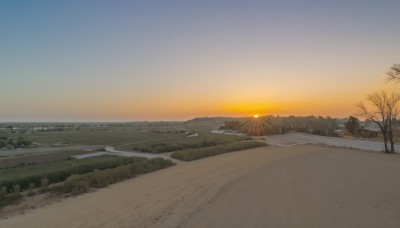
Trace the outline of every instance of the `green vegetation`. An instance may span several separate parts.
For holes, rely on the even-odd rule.
[[[120,147],[118,149],[125,150],[142,151],[140,152],[158,153],[169,152],[187,149],[200,148],[210,147],[227,144],[248,139],[248,137],[229,135],[216,134],[208,133],[201,133],[196,137],[188,137],[171,140],[161,140],[144,143],[133,144]]]
[[[106,156],[96,157],[79,160],[67,159],[73,155],[86,153],[82,150],[77,151],[55,150],[68,144],[83,145],[109,145],[121,150],[135,150],[156,153],[176,151],[187,152],[185,156],[186,160],[192,160],[208,156],[265,145],[265,144],[249,141],[247,136],[242,136],[215,134],[208,132],[225,120],[221,118],[211,123],[205,122],[145,122],[116,124],[112,123],[20,123],[15,123],[14,126],[0,128],[1,145],[11,149],[15,148],[28,147],[33,142],[39,148],[29,150],[38,150],[40,154],[29,154],[22,156],[14,156],[23,154],[25,150],[7,151],[2,153],[3,158],[0,167],[0,188],[1,192],[0,207],[18,202],[23,198],[47,191],[54,191],[72,194],[77,194],[88,191],[92,188],[101,188],[125,179],[171,166],[173,162],[161,158],[153,159]],[[40,147],[57,146],[53,152],[41,152]],[[199,151],[197,155],[190,154],[190,151]],[[95,151],[102,151],[105,149],[99,149]],[[186,137],[190,134],[194,137]]]
[[[355,117],[352,116],[351,115],[345,125],[346,130],[350,133],[356,136],[358,135],[358,132],[360,128],[359,119]]]
[[[20,186],[16,185],[15,187],[14,185],[14,190],[12,194],[7,195],[7,187],[0,187],[0,209],[5,206],[12,204],[17,204],[22,198],[21,194],[20,193]]]
[[[58,170],[52,170],[51,168],[45,172],[41,172],[46,164],[41,164],[42,167],[30,167],[30,170],[38,173],[34,175],[27,175],[21,178],[10,179],[2,182],[2,187],[0,187],[0,208],[12,204],[18,203],[23,197],[20,192],[23,186],[28,191],[26,195],[29,196],[35,195],[34,188],[40,186],[40,191],[54,191],[75,194],[83,193],[88,191],[92,188],[101,188],[117,182],[143,174],[169,167],[175,164],[172,161],[161,158],[155,158],[151,159],[139,158],[106,157],[104,158],[98,158],[70,161],[69,166],[60,162],[54,162],[62,167]],[[48,184],[66,180],[62,185],[49,187]],[[25,183],[30,183],[26,188]],[[10,173],[14,169],[8,169]],[[56,164],[53,164],[48,167],[52,167]],[[77,164],[71,164],[75,162]]]
[[[184,126],[187,129],[199,131],[208,131],[219,128],[221,126],[227,121],[231,121],[236,119],[238,118],[228,117],[198,117],[200,118],[195,118],[184,122]]]
[[[247,136],[240,136],[216,134],[211,134],[210,130],[221,124],[222,119],[212,123],[204,122],[195,123],[187,122],[160,122],[116,123],[16,123],[9,127],[3,125],[0,129],[0,145],[11,149],[15,148],[28,147],[33,142],[39,148],[29,150],[38,150],[40,154],[27,154],[23,156],[14,156],[23,154],[25,150],[7,151],[2,153],[3,158],[0,167],[0,188],[1,192],[0,207],[18,202],[24,197],[28,197],[44,191],[54,191],[72,194],[77,194],[88,191],[92,188],[101,188],[125,179],[171,166],[173,162],[161,158],[153,159],[106,156],[96,157],[79,160],[67,159],[73,155],[85,153],[83,150],[69,151],[57,149],[69,144],[82,145],[109,145],[121,150],[135,150],[156,153],[175,151],[188,151],[201,148],[202,157],[229,152],[228,150],[239,150],[254,147]],[[55,150],[51,152],[41,152],[40,147],[56,146]],[[105,149],[98,149],[95,151],[102,151]],[[186,137],[190,134],[194,137]],[[218,152],[212,151],[218,148]]]
[[[21,194],[10,194],[10,195],[2,197],[0,200],[0,209],[5,206],[12,204],[16,204],[21,201],[23,197],[22,198]]]
[[[195,160],[200,159],[206,157],[213,156],[226,153],[253,148],[258,147],[266,146],[266,143],[257,141],[242,141],[240,142],[236,142],[229,144],[211,147],[207,148],[203,148],[191,149],[174,152],[171,157],[177,159],[187,161]]]
[[[3,135],[0,139],[0,149],[4,147],[9,148],[7,149],[22,148],[27,147],[31,145],[32,143],[32,142],[28,140],[23,138],[24,137],[12,138],[4,136]]]
[[[126,127],[126,128],[121,127],[119,128],[113,128],[107,131],[95,131],[85,130],[75,131],[53,132],[44,132],[36,133],[30,137],[31,139],[36,142],[44,144],[54,144],[59,143],[63,144],[92,145],[113,145],[113,146],[122,144],[140,142],[145,142],[155,140],[167,139],[182,138],[186,136],[181,133],[159,133],[151,132],[149,127],[148,132],[139,131],[139,129]]]
[[[60,152],[44,154],[35,154],[33,155],[29,154],[21,156],[12,156],[1,158],[0,167],[0,169],[7,168],[14,168],[22,166],[37,164],[46,163],[57,161],[65,160],[70,158],[72,156],[86,153],[88,152],[82,151],[62,151]]]
[[[121,166],[111,169],[101,170],[97,170],[93,172],[85,174],[79,175],[73,175],[68,178],[64,183],[60,190],[66,193],[78,194],[86,192],[93,187],[97,188],[101,188],[120,181],[137,176],[137,175],[142,174],[148,173],[154,171],[172,166],[174,164],[172,161],[161,158],[152,158],[154,159],[144,160],[134,163],[127,165]]]
[[[219,129],[224,130],[235,130],[241,133],[253,136],[263,136],[268,135],[281,134],[292,131],[303,132],[326,136],[338,136],[335,131],[338,127],[335,119],[328,117],[317,116],[299,117],[291,116],[287,117],[283,117],[265,116],[266,117],[252,118],[239,118],[235,120],[231,121],[226,121],[224,126]]]
[[[28,189],[31,184],[38,186],[43,186],[44,180],[48,179],[46,185],[63,181],[73,174],[82,174],[91,172],[97,169],[102,170],[143,161],[145,158],[129,157],[131,158],[124,157],[105,156],[101,157],[98,157],[79,160],[67,160],[48,163],[22,166],[23,167],[0,169],[0,186],[3,186],[7,187],[9,193],[13,191],[15,185],[19,185],[21,189]]]
[[[9,139],[16,139],[20,137],[29,142],[35,142],[38,146],[67,145],[109,145],[114,146],[129,143],[134,143],[145,142],[155,140],[179,138],[185,137],[185,132],[190,131],[182,122],[164,122],[143,122],[109,123],[13,123],[13,127],[5,123],[0,123],[0,143],[8,144]]]
[[[58,147],[68,145],[105,145],[117,147],[121,147],[132,149],[132,145],[137,144],[142,144],[154,141],[159,143],[164,141],[186,139],[186,132],[206,132],[205,135],[211,130],[217,128],[222,125],[224,120],[230,120],[226,118],[218,118],[218,121],[213,121],[215,118],[207,118],[205,122],[192,121],[182,122],[138,122],[116,123],[13,123],[13,126],[9,126],[8,124],[0,123],[0,137],[4,137],[3,143],[7,145],[10,138],[15,139],[22,136],[25,141],[33,142],[40,147],[45,146],[56,146]],[[17,148],[10,144],[10,149]],[[131,145],[129,148],[125,145]]]

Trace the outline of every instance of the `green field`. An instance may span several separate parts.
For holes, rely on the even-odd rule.
[[[88,152],[82,151],[59,151],[61,152],[51,153],[31,154],[20,156],[11,156],[0,158],[0,169],[5,168],[13,168],[21,166],[52,162],[57,161],[65,160],[75,155],[79,155],[87,153]],[[1,180],[1,175],[0,178]]]
[[[211,147],[205,148],[201,148],[191,149],[174,152],[171,156],[173,158],[181,160],[188,161],[195,160],[203,158],[217,155],[231,152],[243,150],[253,148],[265,146],[267,145],[266,143],[257,141],[239,141],[241,142],[236,142],[228,144]]]
[[[133,157],[124,157],[105,156],[101,157],[91,158],[80,160],[68,160],[35,165],[28,165],[23,167],[3,169],[0,169],[1,178],[0,181],[0,208],[11,204],[15,204],[22,200],[26,195],[30,196],[35,194],[33,188],[41,187],[40,190],[77,194],[83,193],[88,191],[92,188],[101,188],[117,182],[143,174],[151,172],[175,165],[172,161],[162,158],[155,158],[149,159]],[[48,184],[56,183],[65,182],[61,184],[49,187]],[[28,194],[24,195],[19,192],[29,189]]]
[[[210,130],[218,128],[223,120],[209,121],[201,118],[195,121],[185,122],[151,122],[117,123],[36,123],[19,124],[14,128],[4,127],[0,132],[0,137],[7,139],[20,137],[32,143],[28,149],[6,149],[2,152],[8,156],[0,159],[0,186],[1,194],[0,207],[19,201],[27,195],[19,193],[27,190],[28,195],[43,190],[59,191],[69,194],[77,194],[88,191],[92,188],[98,188],[142,174],[171,166],[173,162],[160,158],[149,159],[133,157],[102,156],[77,160],[68,158],[72,155],[87,153],[106,146],[112,146],[119,150],[149,152],[153,153],[174,152],[173,156],[179,159],[188,161],[232,151],[262,146],[258,143],[250,140],[248,136],[240,136],[216,134],[210,133]],[[38,131],[32,129],[39,126],[49,126],[48,128]],[[199,136],[191,137],[186,137],[196,132]],[[60,184],[48,186],[56,183]]]
[[[144,152],[147,143],[151,142],[162,143],[163,141],[176,140],[178,144],[185,144],[186,133],[191,132],[203,132],[208,133],[211,129],[216,129],[223,125],[224,119],[218,119],[200,118],[184,122],[174,121],[144,122],[98,123],[4,123],[0,124],[0,138],[13,139],[21,138],[32,144],[27,147],[39,146],[40,147],[60,147],[68,145],[87,145],[112,146],[120,148],[132,150],[132,145],[142,143],[141,147]],[[171,149],[163,150],[159,148],[164,145],[162,144],[155,149],[148,149],[152,152],[163,151],[170,151]],[[181,146],[171,144],[166,147],[170,147],[178,148]],[[4,148],[9,147],[11,145],[5,145]],[[188,147],[183,145],[183,149]]]
[[[184,122],[162,122],[145,122],[111,123],[28,123],[0,124],[3,128],[0,132],[0,137],[17,138],[22,137],[22,138],[38,144],[41,146],[62,145],[66,144],[71,145],[109,145],[114,146],[132,143],[136,143],[147,142],[157,140],[164,140],[186,138],[185,132],[197,131],[208,132],[221,126],[221,122],[198,122],[194,121]],[[34,127],[53,127],[49,130],[33,131]],[[3,127],[14,125],[18,130],[11,130]]]
[[[102,157],[86,158],[88,159],[76,160],[72,159],[47,163],[21,166],[14,168],[8,168],[0,169],[0,186],[6,186],[10,190],[16,184],[20,185],[22,189],[26,189],[32,183],[40,187],[42,178],[47,178],[50,184],[63,181],[69,176],[73,174],[81,174],[91,172],[97,169],[99,170],[112,168],[145,160],[144,158],[129,157],[101,156]]]
[[[248,139],[248,137],[242,136],[229,135],[215,134],[207,132],[200,132],[197,137],[183,137],[172,139],[156,140],[144,143],[135,143],[122,145],[117,147],[119,150],[136,151],[154,153],[158,153],[169,152],[187,149],[196,148],[200,148],[209,147],[227,144],[244,140]]]
[[[37,133],[29,135],[29,139],[34,142],[41,144],[45,144],[49,145],[54,144],[61,144],[84,145],[112,145],[112,146],[129,143],[138,142],[145,142],[153,140],[166,139],[171,139],[184,137],[184,134],[178,133],[157,133],[151,132],[129,131],[123,132],[125,131],[86,131],[64,132],[49,132]]]

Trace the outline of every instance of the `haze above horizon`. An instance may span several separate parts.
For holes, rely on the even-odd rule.
[[[48,1],[0,1],[0,8],[0,121],[128,121],[143,120],[183,120],[201,116],[314,115],[344,117],[355,113],[354,104],[368,93],[387,86],[384,73],[395,63],[400,63],[400,32],[398,28],[400,1],[337,1],[293,1],[192,1],[188,2],[168,1],[71,1],[64,2]]]

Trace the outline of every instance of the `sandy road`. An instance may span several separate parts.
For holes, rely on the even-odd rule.
[[[291,134],[275,135],[267,136],[266,140],[270,145],[287,146],[305,144],[322,144],[332,146],[350,148],[365,150],[374,151],[384,151],[384,144],[381,142],[376,142],[364,140],[347,139],[335,137],[329,137],[316,135],[300,133],[289,133]],[[400,145],[395,145],[395,151],[400,153]]]
[[[113,147],[109,146],[106,146],[104,152],[96,152],[85,154],[71,156],[74,158],[79,159],[83,159],[91,157],[103,156],[104,155],[112,155],[126,157],[141,157],[149,159],[156,158],[161,158],[168,159],[178,164],[184,163],[185,162],[172,158],[171,157],[172,152],[166,153],[147,153],[135,151],[123,151],[117,150]]]
[[[306,227],[400,227],[400,160],[400,156],[379,153],[312,145],[300,145],[291,147],[278,147],[272,146],[242,151],[204,159],[184,164],[138,177],[95,192],[64,200],[60,202],[0,221],[0,227],[87,227]]]
[[[372,227],[400,227],[400,197],[398,193],[400,186],[397,181],[400,176],[400,161],[398,157],[393,160],[389,157],[358,151],[341,151],[324,148],[320,152],[279,160],[261,168],[231,183],[224,192],[188,220],[184,227]]]

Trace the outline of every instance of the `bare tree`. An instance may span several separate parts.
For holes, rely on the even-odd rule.
[[[400,64],[394,64],[386,74],[388,75],[388,79],[391,81],[394,81],[399,82],[400,80]]]
[[[390,142],[391,148],[391,152],[394,153],[394,145],[399,137],[399,109],[398,105],[400,100],[400,95],[397,93],[391,93],[388,98],[387,104],[388,114],[388,139]]]
[[[382,90],[383,91],[373,93],[368,95],[366,100],[371,106],[367,106],[364,102],[360,102],[356,105],[359,109],[359,115],[363,116],[367,119],[372,121],[378,125],[382,133],[384,139],[385,153],[394,153],[394,145],[397,139],[399,123],[398,119],[399,115],[399,110],[400,94],[393,92],[389,93],[389,92]],[[388,141],[390,144],[390,151],[388,145]]]

